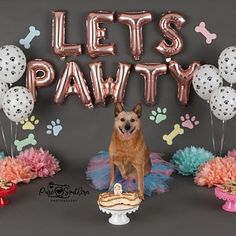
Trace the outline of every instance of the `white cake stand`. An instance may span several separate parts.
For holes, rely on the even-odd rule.
[[[111,214],[111,216],[108,221],[109,221],[110,224],[117,225],[124,225],[129,223],[130,221],[126,214],[130,214],[138,210],[139,208],[139,206],[131,207],[124,207],[122,208],[117,206],[110,208],[106,208],[99,206],[99,209],[103,212],[109,214]]]

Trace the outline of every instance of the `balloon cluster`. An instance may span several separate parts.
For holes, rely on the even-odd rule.
[[[197,94],[203,99],[209,102],[212,113],[219,119],[223,121],[229,120],[235,116],[236,112],[236,91],[232,87],[233,84],[236,83],[236,46],[231,46],[222,51],[219,57],[218,61],[219,69],[212,65],[203,65],[198,68],[194,74],[193,79],[193,86]],[[229,86],[223,86],[223,79],[231,85]]]
[[[193,62],[187,69],[183,69],[177,62],[170,58],[178,53],[182,50],[183,44],[183,40],[176,30],[180,30],[185,21],[184,17],[178,13],[170,12],[162,14],[158,25],[165,38],[156,46],[156,50],[166,58],[166,63],[137,63],[133,68],[143,77],[145,86],[144,95],[146,104],[155,105],[157,98],[157,79],[169,71],[173,78],[176,80],[178,88],[178,99],[181,104],[187,105],[189,100],[190,88],[193,77],[193,72],[201,65],[197,62]],[[139,61],[144,50],[143,41],[143,27],[152,21],[152,14],[146,11],[132,12],[121,12],[117,14],[112,11],[95,11],[89,13],[86,19],[86,33],[87,37],[86,52],[91,58],[96,58],[100,56],[110,56],[115,55],[116,44],[103,41],[107,39],[107,28],[105,28],[104,23],[112,23],[116,21],[121,24],[128,26],[130,37],[130,48],[132,56],[135,61]],[[101,62],[92,62],[89,66],[95,104],[105,105],[107,96],[112,96],[114,102],[123,102],[127,83],[132,65],[128,63],[119,63],[117,72],[115,78],[109,77],[104,79]],[[73,61],[67,62],[62,75],[59,79],[54,96],[54,102],[58,104],[62,103],[69,94],[77,94],[85,106],[89,108],[93,108],[93,104],[89,89],[83,74],[77,63]],[[66,31],[65,27],[66,11],[52,11],[52,45],[54,53],[62,60],[69,56],[80,56],[83,52],[82,44],[68,44],[65,39]],[[48,86],[55,80],[55,73],[53,67],[49,62],[42,60],[35,60],[28,63],[26,75],[26,82],[27,88],[32,92],[35,102],[37,98],[37,88]]]
[[[10,86],[21,78],[26,68],[26,57],[21,49],[13,45],[6,45],[1,47],[0,48],[0,108],[2,108],[6,116],[12,121],[17,123],[24,120],[29,117],[34,107],[34,103],[32,94],[27,88],[20,86],[16,86],[9,89],[9,83]]]

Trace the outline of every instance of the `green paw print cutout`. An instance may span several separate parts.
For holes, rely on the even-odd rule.
[[[39,124],[39,120],[38,119],[37,120],[35,116],[31,116],[29,120],[28,118],[25,120],[20,122],[22,126],[22,129],[25,130],[34,130],[36,125]]]
[[[167,119],[167,114],[166,116],[167,108],[163,108],[163,109],[159,107],[158,106],[156,110],[152,110],[151,113],[151,115],[149,117],[150,120],[156,122],[154,123],[159,124],[163,121]]]

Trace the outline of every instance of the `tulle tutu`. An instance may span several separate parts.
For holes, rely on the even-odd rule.
[[[167,191],[169,182],[172,178],[170,177],[174,170],[174,166],[170,163],[163,160],[158,153],[150,153],[150,157],[152,165],[151,173],[144,177],[144,191],[145,195],[151,196],[153,192],[154,193],[161,193]],[[109,158],[109,153],[106,151],[101,151],[95,156],[90,160],[87,170],[86,174],[88,179],[92,181],[92,185],[95,189],[102,190],[108,190],[109,186],[110,171]],[[115,183],[119,183],[122,184],[123,190],[124,192],[135,191],[137,190],[137,183],[135,179],[126,179],[128,180],[123,179],[117,167],[116,170],[116,178]]]

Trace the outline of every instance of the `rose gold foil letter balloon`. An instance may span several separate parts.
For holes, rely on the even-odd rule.
[[[146,103],[152,105],[156,104],[157,90],[157,80],[159,76],[166,74],[167,70],[167,66],[166,64],[154,63],[145,63],[143,64],[136,64],[135,69],[136,72],[141,72],[139,73],[143,76],[145,83],[144,93],[145,101]]]
[[[66,44],[65,41],[65,12],[63,11],[53,11],[52,14],[52,46],[55,54],[59,56],[62,60],[64,60],[66,56],[77,56],[81,54],[82,53],[82,49],[81,44]]]
[[[102,63],[100,62],[94,62],[89,65],[90,67],[90,75],[92,82],[95,100],[95,103],[98,104],[104,105],[106,104],[106,100],[105,100],[107,96],[112,96],[114,103],[119,102],[123,103],[127,81],[128,81],[130,70],[131,65],[126,63],[119,63],[115,81],[113,78],[109,77],[106,81],[103,77],[102,67]]]
[[[39,87],[45,87],[49,85],[54,81],[55,77],[55,72],[52,65],[49,62],[41,60],[42,59],[36,59],[29,62],[28,62],[27,66],[26,75],[26,87],[29,89],[33,96],[35,102],[37,97],[37,92],[36,88]],[[41,75],[39,74],[40,72],[41,74]]]
[[[128,25],[130,33],[130,44],[131,52],[133,56],[136,61],[140,60],[140,57],[143,52],[143,42],[142,29],[143,25],[144,25],[151,22],[152,21],[152,17],[151,13],[144,11],[140,11],[142,12],[128,12],[120,13],[118,16],[118,22],[124,24]]]
[[[102,23],[112,23],[114,20],[114,12],[108,11],[97,11],[95,12],[90,12],[87,17],[86,21],[87,35],[87,47],[88,53],[90,57],[95,58],[99,56],[115,55],[115,48],[114,50],[115,44],[100,43],[100,40],[105,40],[106,38],[106,28],[101,28],[100,25]]]
[[[159,24],[159,26],[163,34],[166,39],[161,41],[156,48],[156,50],[166,57],[168,62],[169,61],[170,61],[171,56],[178,54],[181,50],[183,46],[183,41],[176,31],[172,26],[172,24],[174,25],[176,29],[181,29],[182,25],[185,23],[185,19],[181,15],[177,13],[167,12],[161,17]]]
[[[54,97],[54,102],[58,104],[62,103],[67,96],[71,94],[77,94],[80,98],[85,107],[92,108],[93,108],[92,99],[91,101],[90,93],[85,81],[84,76],[80,69],[76,63],[72,61],[73,62],[67,62],[64,72],[57,85],[56,91]],[[71,83],[73,80],[73,84]]]
[[[170,61],[169,66],[169,70],[171,75],[176,79],[178,87],[178,98],[181,104],[183,105],[187,105],[189,100],[190,88],[190,87],[192,83],[193,75],[195,71],[200,65],[201,64],[197,62],[193,62],[187,69],[182,69],[181,65],[180,65],[175,61]]]

